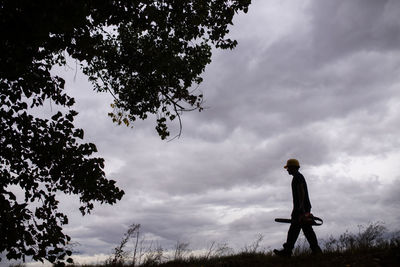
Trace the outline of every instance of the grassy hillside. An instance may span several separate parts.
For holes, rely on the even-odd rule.
[[[324,253],[316,256],[309,254],[308,245],[300,242],[294,250],[292,258],[283,258],[276,256],[270,251],[260,250],[261,236],[253,245],[245,247],[241,252],[234,253],[225,245],[218,247],[211,247],[207,253],[202,256],[194,256],[187,250],[188,244],[182,243],[178,243],[172,256],[167,256],[164,250],[160,247],[140,253],[137,251],[143,251],[141,247],[136,247],[133,254],[126,251],[125,246],[132,236],[137,242],[139,239],[139,229],[140,225],[132,225],[122,240],[120,245],[114,249],[114,254],[103,264],[99,266],[92,265],[91,267],[155,266],[166,267],[262,267],[275,266],[273,267],[285,266],[330,266],[337,267],[341,266],[345,267],[364,266],[400,267],[400,233],[388,233],[385,227],[380,223],[373,223],[366,227],[360,226],[358,234],[346,232],[336,238],[332,237],[321,242],[323,247]]]
[[[201,257],[167,261],[163,263],[150,261],[139,266],[179,267],[293,267],[308,267],[312,266],[331,267],[400,267],[400,246],[393,246],[391,247],[382,248],[359,249],[351,251],[335,252],[326,252],[322,255],[314,256],[306,253],[288,258],[283,258],[275,256],[270,252],[266,253],[242,253],[234,255],[210,258],[201,258]],[[108,267],[113,266],[117,267],[126,266],[132,267],[136,265],[129,263],[125,265],[118,263],[116,264],[106,264],[98,266],[85,266],[88,267]]]
[[[289,258],[282,258],[274,256],[269,253],[245,253],[206,260],[207,259],[191,259],[176,261],[170,261],[156,266],[165,267],[247,267],[261,267],[300,266],[330,266],[337,267],[341,266],[345,267],[356,266],[364,267],[373,266],[391,266],[396,267],[400,266],[400,258],[399,247],[391,249],[387,248],[387,249],[380,248],[375,249],[339,252],[329,252],[322,255],[314,256],[305,254],[296,256]],[[149,266],[154,266],[151,263]]]

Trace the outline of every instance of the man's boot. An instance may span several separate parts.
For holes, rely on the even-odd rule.
[[[323,253],[320,247],[319,246],[311,248],[312,250],[312,254],[315,255],[319,255]]]
[[[276,254],[275,255],[282,257],[290,258],[292,253],[292,251],[290,250],[285,249],[279,250],[275,249],[272,251]]]

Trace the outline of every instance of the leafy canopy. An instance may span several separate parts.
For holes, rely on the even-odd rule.
[[[67,55],[76,60],[97,91],[110,93],[114,96],[113,112],[109,114],[116,123],[128,125],[138,119],[146,119],[149,114],[157,114],[156,129],[162,140],[169,136],[167,120],[179,119],[182,111],[201,109],[202,95],[190,89],[202,82],[201,74],[211,61],[211,46],[226,49],[236,47],[236,41],[225,38],[235,13],[242,11],[246,12],[251,0],[175,0],[153,1],[99,0],[76,1],[24,0],[14,1],[0,0],[0,163],[0,253],[5,252],[8,259],[23,259],[29,255],[35,260],[56,262],[72,254],[66,247],[71,238],[62,232],[62,225],[69,223],[67,216],[58,211],[57,192],[79,195],[82,215],[92,211],[94,201],[111,204],[121,199],[124,192],[115,186],[115,181],[106,179],[104,172],[104,160],[91,155],[97,151],[95,144],[83,142],[84,131],[74,127],[73,122],[77,112],[73,110],[74,99],[64,92],[64,79],[51,74],[51,69],[57,65],[65,65]],[[41,107],[45,101],[51,101],[57,108],[52,117],[44,118],[36,116],[34,110]]]

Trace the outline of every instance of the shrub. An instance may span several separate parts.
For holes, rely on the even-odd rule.
[[[369,248],[386,246],[390,244],[390,242],[396,242],[397,238],[392,241],[384,237],[387,233],[387,229],[382,222],[374,222],[376,223],[371,223],[366,227],[360,225],[358,226],[359,230],[358,234],[351,233],[348,231],[340,235],[338,239],[331,236],[324,242],[325,251],[330,252],[335,252],[352,251],[358,249],[369,249]]]

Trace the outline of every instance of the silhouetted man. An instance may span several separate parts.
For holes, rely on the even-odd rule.
[[[294,159],[289,159],[284,167],[293,178],[291,183],[293,200],[293,210],[291,216],[291,224],[288,233],[286,242],[283,246],[283,250],[274,250],[274,253],[279,256],[290,257],[296,241],[302,229],[313,253],[318,254],[322,252],[318,244],[317,238],[311,224],[305,222],[310,218],[311,205],[308,194],[307,185],[303,175],[299,171],[300,165],[298,160]]]

